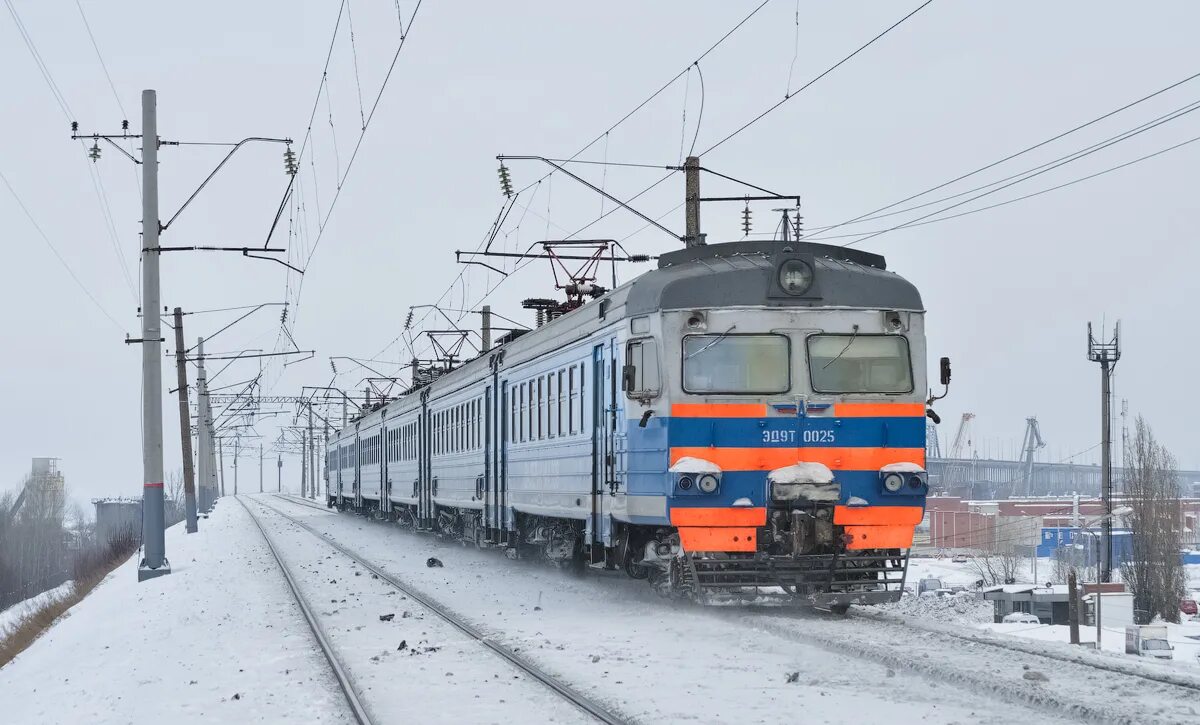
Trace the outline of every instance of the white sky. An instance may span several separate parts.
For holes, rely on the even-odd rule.
[[[680,71],[758,4],[738,2],[497,3],[425,0],[307,272],[293,332],[299,347],[319,351],[314,360],[264,374],[268,393],[287,394],[330,381],[329,355],[409,359],[399,336],[409,306],[435,301],[459,271],[452,252],[477,246],[502,202],[493,161],[496,153],[570,156]],[[1198,143],[1087,182],[979,214],[882,235],[863,244],[921,287],[927,309],[931,356],[950,355],[956,368],[950,397],[938,405],[947,438],[963,411],[976,412],[975,441],[993,453],[1018,447],[1027,415],[1038,415],[1054,461],[1098,443],[1098,367],[1086,360],[1086,322],[1122,319],[1125,354],[1117,370],[1117,395],[1148,420],[1185,467],[1200,468],[1195,432],[1193,282],[1200,255],[1193,240]],[[1194,38],[1200,6],[1190,2],[939,2],[702,160],[711,168],[780,192],[802,194],[808,228],[844,221],[975,169],[1200,71]],[[117,256],[136,280],[140,209],[135,169],[111,147],[96,166],[110,202],[120,252],[115,251],[84,155],[5,7],[0,23],[6,113],[0,115],[0,170],[113,323],[74,284],[5,188],[0,190],[5,263],[0,268],[4,343],[0,382],[0,488],[16,484],[34,456],[59,456],[73,496],[137,495],[141,485],[139,415],[140,355],[121,338],[138,332],[136,305]],[[158,89],[160,136],[185,141],[226,141],[254,135],[304,137],[338,9],[338,2],[164,4],[146,1],[108,4],[81,2],[134,131],[140,126],[140,90]],[[705,83],[692,71],[584,154],[583,159],[676,164],[700,122],[696,150],[712,145],[800,85],[907,13],[917,2],[800,3],[774,0],[700,64]],[[400,37],[395,3],[351,3],[355,45],[344,15],[300,175],[307,220],[290,239],[286,217],[274,239],[302,267],[360,132],[359,84],[368,113]],[[285,184],[280,146],[259,144],[241,151],[162,238],[163,245],[261,245]],[[122,116],[73,2],[10,0],[82,130],[116,131]],[[174,253],[163,257],[163,305],[195,310],[295,299],[296,278],[279,265],[212,253]],[[574,230],[599,216],[600,198],[564,177],[540,186],[518,230],[516,208],[498,245],[511,250]],[[958,193],[1081,149],[1197,100],[1200,79],[946,191]],[[1123,163],[1197,136],[1197,117],[1188,116],[954,211],[1013,198]],[[224,153],[219,147],[167,147],[160,152],[162,219],[168,218]],[[279,308],[266,308],[212,342],[209,353],[279,345]],[[541,262],[512,278],[487,300],[501,313],[527,321],[520,298],[551,295]],[[629,197],[663,174],[653,170],[588,166],[578,171],[618,196]],[[740,204],[704,208],[704,228],[711,242],[739,238]],[[682,178],[673,178],[638,200],[636,207],[657,218],[683,201]],[[475,267],[449,297],[451,306],[474,305],[497,277]],[[584,235],[623,238],[644,224],[617,211]],[[176,403],[163,399],[168,471],[179,466]],[[679,244],[653,228],[625,241],[630,250],[657,254]],[[226,324],[231,314],[187,317],[188,344]],[[510,163],[517,188],[543,174],[535,163]],[[214,385],[252,378],[259,366],[246,362],[231,367]],[[755,207],[756,231],[769,231],[775,219],[768,204]],[[852,231],[886,228],[924,210],[851,227]],[[744,190],[708,177],[704,192],[736,195]],[[361,388],[362,370],[341,374],[339,385]],[[257,461],[243,460],[243,480],[255,480]],[[278,432],[266,422],[258,427],[268,447]],[[285,459],[284,475],[298,476],[297,460]],[[682,229],[678,210],[663,223]],[[407,20],[415,3],[398,3]]]

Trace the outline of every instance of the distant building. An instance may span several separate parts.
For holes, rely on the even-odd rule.
[[[99,498],[92,501],[96,509],[96,540],[104,546],[120,535],[128,534],[140,543],[142,531],[142,500],[135,498]]]
[[[22,507],[23,512],[43,518],[62,520],[65,506],[65,479],[57,465],[59,458],[33,458],[31,474],[26,485],[25,498]]]

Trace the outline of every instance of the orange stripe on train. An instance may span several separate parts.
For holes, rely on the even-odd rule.
[[[833,407],[833,417],[926,417],[925,404],[921,403],[835,403]]]
[[[725,471],[769,471],[802,462],[820,463],[834,470],[877,470],[890,463],[911,463],[924,466],[926,451],[922,448],[885,448],[865,447],[847,448],[825,447],[793,448],[768,448],[671,447],[670,460],[672,466],[683,457],[693,457],[710,461]]]
[[[683,549],[688,552],[753,552],[757,550],[756,528],[718,527],[679,527],[680,543]]]
[[[671,407],[671,416],[677,417],[728,418],[756,418],[767,417],[767,404],[739,403],[718,403],[714,404],[702,403],[674,403]]]
[[[749,508],[735,507],[673,507],[670,512],[671,525],[682,526],[761,526],[766,524],[766,507]]]
[[[914,531],[913,526],[845,526],[844,533],[847,537],[846,549],[850,550],[908,548],[912,546]]]

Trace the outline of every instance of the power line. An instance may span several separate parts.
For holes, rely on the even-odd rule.
[[[761,113],[702,152],[700,156],[706,155],[741,133],[778,108],[847,62],[885,36],[932,3],[934,0],[926,0],[922,4],[843,58],[810,80],[794,92],[785,93],[784,98],[769,107]]]
[[[1200,73],[1196,73],[1122,106],[1007,156],[930,188],[900,200],[848,220],[825,228],[820,231],[826,231],[860,221],[876,218],[879,213],[908,202],[983,172],[1056,141],[1169,91],[1199,77]]]
[[[1200,108],[1200,101],[1183,110],[1151,124],[1109,140],[1058,162],[992,189],[938,210],[933,211],[902,224],[871,233],[844,246],[854,245],[888,232],[908,226],[990,195],[1058,168],[1072,162],[1134,137]]]
[[[123,118],[128,118],[128,116],[118,94],[104,59],[83,9],[79,0],[75,0],[75,3],[94,50],[105,76],[111,91],[116,102],[123,115]]]
[[[119,329],[125,331],[122,326],[100,303],[78,276],[50,240],[17,193],[5,175],[0,170],[0,178],[20,208],[43,240],[63,267],[96,308]]]
[[[942,217],[906,223],[890,229],[885,229],[874,232],[864,232],[818,237],[822,241],[854,237],[865,235],[873,236],[889,231],[921,226],[950,220],[1008,205],[1087,181],[1170,152],[1200,140],[1198,136],[1143,156],[1070,181],[1004,201]],[[859,243],[863,238],[846,244],[848,246]]]

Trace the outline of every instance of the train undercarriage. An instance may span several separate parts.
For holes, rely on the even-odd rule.
[[[359,508],[347,497],[338,508],[485,548],[503,549],[509,558],[542,560],[564,569],[583,572],[589,565],[622,571],[632,578],[647,580],[661,595],[709,604],[738,603],[790,603],[842,613],[852,604],[875,604],[899,600],[902,593],[909,559],[907,549],[848,549],[846,538],[832,520],[832,507],[775,508],[769,512],[767,525],[758,528],[757,552],[687,552],[682,549],[677,528],[617,524],[613,547],[588,546],[584,521],[517,514],[515,531],[488,532],[479,510],[439,507],[432,522],[419,522],[415,507],[395,503],[390,512],[382,512],[376,500],[365,500]],[[338,506],[332,497],[327,504]]]

